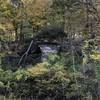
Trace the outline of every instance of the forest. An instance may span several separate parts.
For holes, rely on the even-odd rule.
[[[100,100],[100,0],[0,0],[0,100]]]

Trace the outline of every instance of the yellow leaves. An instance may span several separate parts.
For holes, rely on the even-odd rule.
[[[9,22],[7,21],[6,20],[4,24],[0,24],[0,30],[3,30],[6,34],[8,30],[12,30],[13,29],[13,25]]]
[[[4,25],[0,24],[0,30],[6,31],[5,30],[5,29]]]
[[[27,73],[28,72],[30,76],[38,76],[43,74],[49,71],[48,70],[47,68],[46,68],[44,63],[39,63],[41,64],[37,64],[35,67],[29,68],[27,69]]]
[[[20,74],[16,76],[17,81],[18,80],[22,79],[22,76],[24,75]]]
[[[91,58],[97,61],[100,61],[100,54],[93,54],[92,53]]]
[[[45,9],[48,3],[48,0],[36,0],[36,6],[35,7],[42,10]]]
[[[67,76],[67,75],[65,71],[61,70],[55,73],[55,77],[60,81],[69,83],[70,81],[69,77],[68,79]]]
[[[26,3],[30,3],[31,1],[31,3],[35,0],[20,0],[25,4]]]
[[[48,0],[27,0],[29,1],[23,0],[24,3],[25,13],[27,13],[28,19],[32,21],[33,27],[38,27],[39,26],[40,27],[44,25],[45,23],[44,19],[43,18],[45,14],[45,12],[44,12],[48,6]]]
[[[26,19],[32,22],[33,27],[37,28],[38,27],[42,27],[45,23],[44,19],[45,20],[44,18],[43,20],[44,14],[45,16],[44,12],[46,8],[47,7],[48,7],[47,3],[48,5],[48,0],[21,0],[23,4],[23,6],[18,8],[19,9],[15,9],[11,4],[10,0],[3,0],[5,1],[0,1],[0,4],[2,4],[2,7],[1,8],[3,9],[3,13],[6,19],[10,20],[14,20],[18,22],[20,22],[23,18],[23,20],[27,20]],[[8,28],[8,25],[7,26]]]
[[[47,5],[47,1],[46,3],[47,0],[41,0],[43,1],[39,0],[33,0],[32,2],[32,0],[28,2],[25,2],[25,9],[31,13],[35,16],[35,15],[39,14],[39,15],[43,12]]]
[[[14,80],[18,80],[18,81],[22,79],[25,79],[23,80],[27,79],[27,72],[24,70],[20,70],[20,69],[16,71],[13,75]]]
[[[13,29],[13,27],[12,23],[8,22],[10,23],[6,23],[5,27],[9,29]]]

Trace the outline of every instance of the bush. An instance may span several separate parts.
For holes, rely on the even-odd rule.
[[[0,92],[2,88],[7,94],[7,96],[11,96],[12,94],[12,98],[16,97],[17,98],[22,97],[20,98],[25,98],[39,100],[49,100],[47,99],[61,100],[62,98],[65,100],[67,99],[72,100],[70,99],[76,100],[80,99],[82,100],[86,99],[89,93],[92,94],[93,92],[94,96],[96,93],[94,93],[97,88],[97,80],[95,79],[90,79],[86,77],[84,77],[82,73],[78,71],[74,72],[68,68],[65,67],[67,67],[65,64],[58,56],[54,55],[55,56],[50,55],[49,59],[46,61],[42,63],[40,63],[34,66],[30,66],[25,69],[18,69],[17,71],[13,72],[10,70],[5,71],[1,69],[0,70]],[[81,68],[81,65],[80,66]]]

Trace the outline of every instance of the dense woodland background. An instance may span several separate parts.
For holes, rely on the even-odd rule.
[[[0,0],[0,100],[100,100],[100,0]],[[28,59],[30,61],[27,65],[24,61],[23,65],[17,65],[23,55],[27,50],[32,40],[37,41],[36,36],[38,37],[38,42],[40,39],[40,34],[43,29],[47,32],[50,27],[54,28],[56,33],[60,29],[65,33],[64,37],[57,40],[54,38],[48,36],[50,44],[54,40],[60,42],[63,48],[60,53],[61,54],[56,55],[52,55],[44,62],[38,62],[34,63],[35,61]],[[42,37],[44,41],[46,39]],[[55,38],[58,35],[56,34]]]

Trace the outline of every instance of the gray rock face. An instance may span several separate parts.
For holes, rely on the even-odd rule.
[[[48,59],[49,54],[57,54],[59,52],[60,48],[60,46],[58,45],[40,45],[40,48],[42,53],[41,60],[44,61]]]
[[[96,49],[96,50],[100,52],[100,45],[98,45]]]

